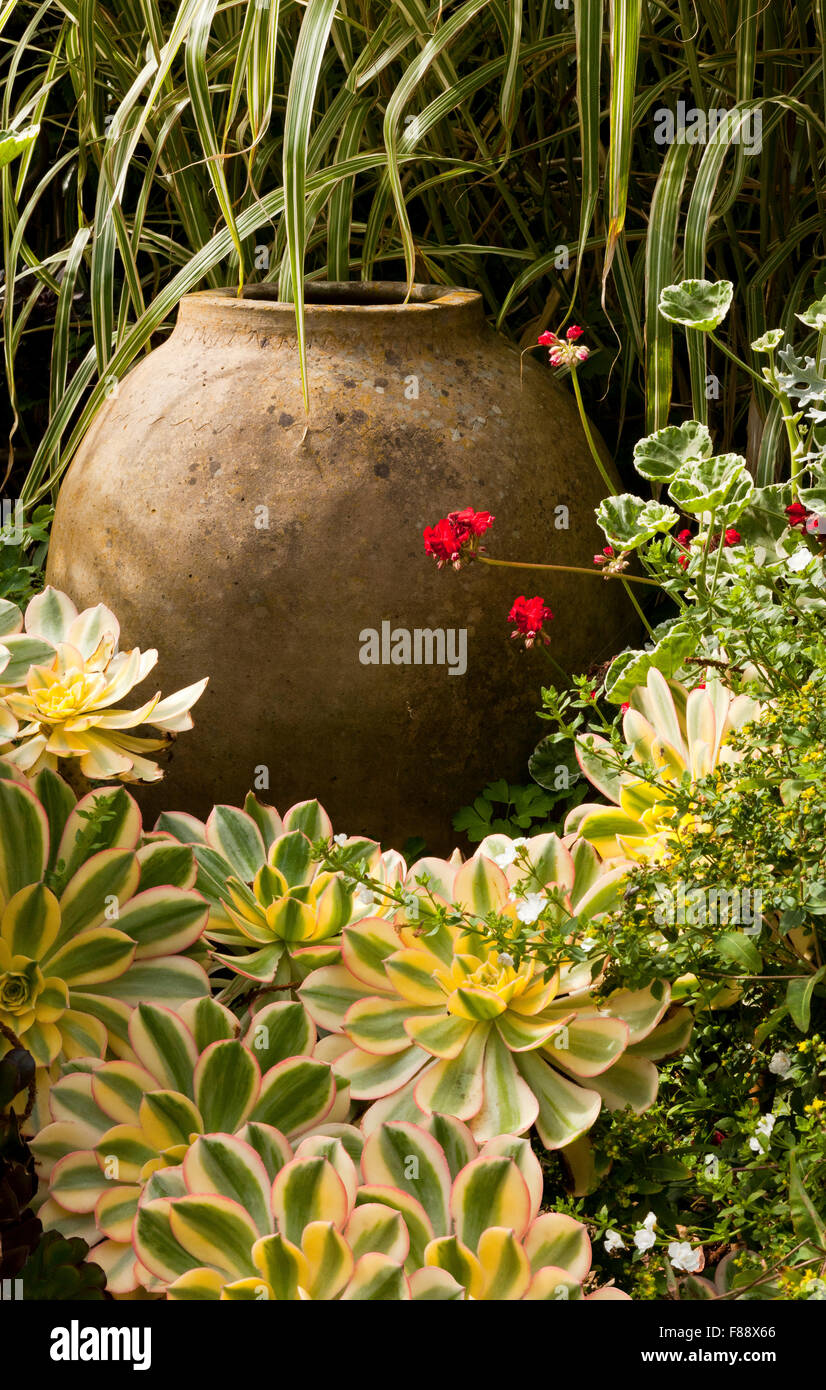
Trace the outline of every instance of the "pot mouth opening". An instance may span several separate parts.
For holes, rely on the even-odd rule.
[[[394,310],[403,312],[412,309],[471,306],[480,302],[478,291],[431,284],[415,284],[409,289],[405,282],[344,282],[306,281],[305,286],[305,307],[309,309]],[[277,286],[269,284],[245,284],[241,298],[231,287],[201,291],[185,297],[203,302],[217,298],[241,305],[252,302],[261,307],[294,312],[294,303],[279,299]]]

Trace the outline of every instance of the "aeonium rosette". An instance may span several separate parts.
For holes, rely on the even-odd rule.
[[[317,841],[334,839],[342,863],[363,866],[379,881],[389,885],[398,881],[406,869],[401,856],[364,837],[333,836],[331,821],[315,799],[295,804],[281,818],[275,808],[261,804],[250,792],[243,808],[216,806],[205,824],[185,813],[163,813],[155,829],[191,846],[198,866],[197,886],[211,904],[206,936],[231,950],[215,957],[242,978],[279,987],[304,978],[311,969],[338,959],[342,928],[374,911],[372,896],[347,884],[344,872],[324,870],[313,849]]]
[[[506,837],[492,836],[464,865],[430,858],[418,862],[405,879],[406,902],[390,920],[373,916],[344,929],[340,962],[312,972],[299,993],[316,1022],[343,1039],[335,1066],[349,1080],[353,1099],[372,1102],[362,1121],[366,1133],[385,1120],[414,1120],[419,1111],[457,1116],[481,1142],[503,1132],[524,1133],[534,1125],[548,1148],[567,1147],[591,1128],[602,1106],[646,1108],[656,1098],[657,1073],[652,1060],[683,1046],[691,1023],[685,1010],[663,1023],[669,1004],[668,989],[619,990],[598,1004],[599,981],[581,950],[552,969],[541,965],[529,948],[531,932],[541,933],[545,921],[574,946],[585,923],[615,906],[626,874],[621,867],[606,871],[595,852],[582,841],[569,848],[556,835],[539,835],[525,842],[519,864],[509,855]],[[491,940],[491,919],[499,925],[496,940]]]
[[[0,1018],[37,1061],[38,1102],[25,1128],[31,1133],[47,1121],[46,1095],[62,1064],[86,1057],[104,1058],[109,1050],[120,1056],[128,1046],[128,1026],[132,1006],[144,997],[172,1006],[209,993],[209,980],[198,957],[207,955],[198,947],[209,907],[194,887],[195,867],[191,853],[182,847],[143,842],[139,808],[123,787],[97,789],[78,801],[61,777],[47,769],[30,781],[0,759]],[[0,1037],[0,1056],[10,1046]]]
[[[105,1269],[110,1293],[125,1294],[148,1282],[131,1245],[131,1231],[142,1190],[155,1171],[182,1163],[197,1135],[217,1130],[255,1140],[256,1126],[272,1126],[290,1143],[322,1126],[326,1132],[359,1144],[358,1132],[344,1123],[349,1107],[346,1085],[338,1087],[331,1067],[315,1055],[317,1032],[300,1003],[284,1001],[265,1006],[251,1017],[241,1037],[239,1020],[217,1001],[204,997],[172,1009],[142,1003],[131,1012],[128,1049],[118,1061],[81,1060],[51,1089],[51,1120],[30,1144],[37,1159],[41,1194],[49,1193],[38,1214],[45,1228],[83,1237],[92,1248],[90,1258]]]
[[[191,708],[206,688],[205,678],[162,700],[159,692],[136,710],[122,709],[119,704],[157,665],[158,651],[118,651],[120,629],[116,616],[102,604],[79,613],[68,596],[50,586],[30,601],[24,616],[12,603],[0,604],[0,753],[23,770],[34,773],[46,767],[56,769],[59,759],[79,759],[82,774],[92,780],[155,781],[163,776],[160,767],[145,754],[167,747],[173,734],[192,728]],[[127,732],[147,723],[160,731],[161,736],[149,738]]]
[[[626,1299],[616,1288],[590,1288],[590,1243],[583,1223],[561,1213],[539,1214],[543,1183],[541,1168],[526,1139],[502,1134],[480,1149],[467,1127],[449,1116],[419,1117],[419,1123],[381,1124],[357,1152],[333,1136],[309,1136],[300,1142],[293,1157],[262,1125],[254,1143],[222,1134],[199,1137],[178,1168],[159,1171],[151,1178],[141,1198],[133,1233],[137,1258],[170,1300],[328,1301]]]
[[[674,834],[674,806],[669,793],[688,775],[693,782],[707,776],[721,762],[738,760],[739,755],[726,745],[730,735],[758,716],[761,705],[747,694],[736,695],[716,677],[691,691],[675,680],[668,681],[657,669],[651,669],[645,685],[635,687],[624,709],[623,732],[629,750],[625,767],[618,767],[616,753],[602,735],[590,734],[577,740],[577,757],[584,775],[612,804],[582,803],[569,814],[564,829],[587,840],[605,860],[657,861],[667,857]]]

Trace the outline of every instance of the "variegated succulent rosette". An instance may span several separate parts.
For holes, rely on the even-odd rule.
[[[93,781],[157,781],[163,775],[159,765],[146,755],[167,746],[173,734],[192,728],[191,708],[206,688],[206,678],[162,700],[159,692],[135,711],[119,707],[134,686],[142,682],[158,662],[157,650],[119,652],[120,627],[116,616],[102,604],[79,613],[69,596],[49,586],[29,603],[24,616],[14,604],[0,602],[0,754],[24,771],[34,773],[46,767],[56,770],[59,759],[79,760],[81,774]],[[147,724],[160,731],[161,737],[138,736],[128,731]]]
[[[565,824],[566,833],[579,835],[593,845],[605,860],[659,861],[668,855],[674,809],[668,792],[688,774],[693,782],[710,774],[719,763],[737,760],[737,754],[725,743],[728,737],[760,714],[761,705],[747,694],[736,695],[715,677],[691,691],[652,668],[645,685],[634,688],[623,721],[623,733],[629,749],[629,761],[639,766],[640,773],[618,767],[615,751],[601,735],[591,734],[578,740],[577,757],[585,777],[613,804],[582,803],[571,811]]]
[[[314,844],[334,839],[339,856],[354,867],[360,865],[377,881],[389,886],[401,881],[407,867],[401,855],[392,850],[383,852],[377,842],[359,837],[335,836],[327,813],[314,799],[291,806],[282,818],[274,808],[263,804],[250,792],[243,808],[217,805],[205,823],[183,813],[163,813],[155,830],[192,846],[198,866],[197,886],[210,902],[209,938],[229,950],[216,953],[216,960],[246,981],[280,988],[303,979],[311,970],[339,959],[342,928],[376,911],[371,893],[347,885],[344,872],[323,870],[313,853]]]
[[[299,993],[317,1024],[339,1036],[338,1071],[350,1081],[352,1099],[370,1103],[361,1123],[367,1133],[386,1120],[415,1120],[419,1112],[448,1114],[466,1122],[479,1143],[503,1133],[524,1134],[534,1125],[544,1145],[555,1150],[572,1144],[591,1128],[602,1107],[646,1109],[656,1098],[658,1078],[654,1061],[685,1046],[692,1024],[687,1010],[670,1010],[669,987],[616,991],[603,1000],[586,957],[545,970],[528,951],[520,958],[489,943],[474,927],[492,913],[514,925],[539,919],[544,903],[559,928],[560,901],[571,920],[571,941],[582,941],[584,924],[615,906],[626,876],[622,866],[607,867],[583,840],[567,845],[555,835],[539,835],[524,843],[517,863],[504,837],[490,837],[464,865],[435,859],[419,860],[404,882],[411,906],[397,912],[393,920],[371,917],[344,928],[340,961],[311,972]]]
[[[291,1155],[276,1132],[261,1125],[253,1143],[219,1133],[194,1141],[179,1167],[155,1172],[141,1195],[133,1236],[137,1257],[169,1299],[284,1301],[317,1300],[498,1300],[625,1299],[615,1288],[591,1289],[588,1285],[591,1251],[585,1226],[565,1214],[540,1214],[542,1170],[526,1139],[503,1134],[480,1149],[466,1126],[452,1118],[434,1115],[420,1123],[383,1123],[366,1141],[359,1157],[333,1136],[308,1136]]]
[[[346,1085],[338,1087],[331,1067],[314,1056],[318,1035],[301,1004],[288,1001],[268,1005],[252,1016],[242,1037],[238,1018],[209,997],[184,1004],[175,1011],[146,1003],[134,1008],[129,1023],[129,1049],[118,1062],[80,1061],[51,1089],[51,1120],[30,1145],[38,1161],[41,1190],[49,1193],[38,1213],[45,1228],[83,1237],[93,1249],[90,1258],[106,1270],[109,1292],[124,1294],[153,1281],[136,1259],[130,1237],[142,1189],[156,1170],[182,1163],[197,1136],[214,1131],[239,1135],[254,1146],[257,1127],[277,1128],[286,1145],[319,1128],[360,1148],[359,1132],[344,1123],[350,1106]]]
[[[143,998],[173,1006],[211,993],[200,942],[209,906],[194,888],[195,868],[191,853],[181,846],[143,843],[140,810],[125,788],[101,788],[78,800],[60,776],[46,769],[30,781],[0,759],[0,1017],[37,1062],[38,1100],[26,1130],[31,1134],[48,1121],[47,1093],[62,1065],[79,1058],[126,1054],[129,1048],[128,1028],[132,1007]],[[0,1053],[9,1045],[0,1037]]]

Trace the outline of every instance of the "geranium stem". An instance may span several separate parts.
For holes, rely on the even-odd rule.
[[[653,631],[639,603],[630,587],[627,579],[623,576],[621,576],[624,588],[629,599],[634,607],[648,634],[653,638]]]
[[[597,448],[584,407],[576,367],[572,365],[571,370],[572,383],[582,425],[591,454],[608,491],[609,495],[613,496],[617,495],[616,489],[610,478]]]
[[[660,588],[658,581],[645,577],[631,575],[627,576],[572,566],[525,562],[516,562],[493,559],[477,553],[476,557],[481,563],[493,566],[533,570],[568,572],[583,575],[588,575],[601,580],[619,579],[626,583],[636,583]]]
[[[557,660],[553,656],[550,651],[548,645],[543,643],[543,649],[549,660],[562,677],[566,687],[570,681],[570,676],[564,670]]]

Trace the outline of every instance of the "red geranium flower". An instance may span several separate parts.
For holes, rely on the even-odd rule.
[[[495,519],[488,511],[475,511],[471,506],[460,511],[449,513],[447,519],[457,533],[464,531],[467,535],[480,536],[491,527]]]
[[[426,527],[423,534],[425,553],[433,556],[437,561],[437,566],[440,570],[445,564],[451,564],[458,569],[461,563],[461,553],[462,539],[447,518],[438,521],[434,527]]]
[[[741,540],[740,534],[735,528],[731,527],[725,530],[724,537],[724,543],[729,546],[737,545]]]
[[[690,546],[693,538],[691,530],[687,528],[677,533],[675,539],[678,544],[684,547]]]
[[[624,715],[631,707],[629,702],[624,702],[621,706],[621,711]]]
[[[796,502],[784,508],[790,527],[800,527],[804,526],[808,517],[812,514],[810,510],[804,506],[800,502]]]
[[[508,615],[508,621],[516,625],[510,635],[512,639],[524,637],[526,649],[532,647],[537,637],[541,635],[546,645],[550,640],[542,630],[544,622],[551,620],[554,616],[540,595],[530,599],[520,595],[515,601]]]
[[[456,511],[441,519],[432,527],[426,527],[423,534],[425,553],[435,557],[439,570],[448,563],[458,570],[464,561],[472,559],[477,549],[476,541],[492,525],[495,518],[488,512],[478,512],[469,507],[460,511]]]

